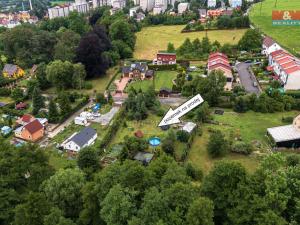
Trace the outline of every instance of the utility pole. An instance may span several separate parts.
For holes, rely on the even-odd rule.
[[[277,0],[275,2],[275,9],[277,6]]]
[[[29,0],[30,10],[33,10],[32,4],[31,0]]]

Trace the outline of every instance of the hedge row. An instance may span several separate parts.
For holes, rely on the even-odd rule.
[[[186,160],[191,147],[194,140],[195,135],[199,132],[199,135],[202,136],[202,132],[201,128],[197,127],[190,135],[190,136],[187,143],[186,142],[186,146],[183,149],[183,150],[180,161],[183,162]]]
[[[116,117],[113,121],[111,125],[112,126],[109,126],[107,131],[105,135],[101,141],[100,146],[100,150],[106,148],[112,139],[116,134],[120,126],[122,125],[123,119],[126,115],[126,113],[125,108],[121,108],[120,112],[118,113]]]
[[[300,97],[300,90],[288,90],[290,91],[286,91],[285,94],[293,97],[299,99]]]
[[[160,65],[156,65],[150,64],[149,66],[148,64],[148,69],[159,71],[168,70],[176,70],[177,68],[177,64],[172,64]]]
[[[106,86],[106,90],[108,90],[110,86],[114,81],[118,74],[121,72],[120,69],[113,75],[113,76],[110,80],[108,84]]]

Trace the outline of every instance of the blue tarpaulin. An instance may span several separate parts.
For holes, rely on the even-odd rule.
[[[93,112],[96,112],[100,110],[101,106],[101,105],[102,104],[98,103],[94,105],[96,106],[93,107]]]

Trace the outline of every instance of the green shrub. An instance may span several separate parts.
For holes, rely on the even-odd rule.
[[[91,82],[85,82],[84,84],[84,88],[88,90],[90,90],[94,87],[93,86]]]
[[[300,155],[296,154],[290,154],[286,156],[287,165],[290,166],[296,166],[300,165]]]
[[[186,142],[184,143],[188,142],[190,136],[189,133],[183,130],[179,130],[178,132],[177,130],[176,137],[177,135],[177,140],[181,142]]]
[[[293,123],[294,117],[282,117],[282,122],[287,123]]]
[[[225,155],[228,151],[228,143],[221,131],[217,130],[213,132],[212,132],[211,136],[210,136],[207,148],[208,154],[213,158]]]
[[[10,96],[11,92],[11,90],[6,88],[0,88],[0,96]]]
[[[191,177],[193,180],[197,181],[201,181],[203,177],[203,171],[199,169],[194,167],[191,163],[187,163],[185,166],[186,171],[187,175]]]
[[[237,142],[235,143],[234,143],[231,149],[231,152],[238,153],[246,155],[252,154],[250,153],[254,150],[253,149],[252,145],[244,142]]]

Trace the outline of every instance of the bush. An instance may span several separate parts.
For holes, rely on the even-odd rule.
[[[287,165],[290,166],[296,166],[300,165],[300,155],[296,154],[291,154],[286,156]]]
[[[174,142],[169,138],[165,138],[167,139],[163,140],[162,145],[162,149],[164,152],[173,156],[174,154],[175,149]]]
[[[293,123],[294,117],[282,117],[282,122],[287,123]]]
[[[289,96],[291,96],[295,98],[300,98],[300,91],[298,90],[288,90],[290,91],[286,91],[285,94]]]
[[[0,88],[0,96],[10,96],[11,92],[11,90],[6,88]]]
[[[221,156],[227,153],[228,149],[228,143],[225,139],[224,135],[220,132],[222,131],[214,131],[211,135],[208,143],[207,150],[210,156],[214,158],[217,157]]]
[[[187,163],[185,166],[186,171],[187,175],[191,177],[192,179],[197,181],[201,181],[203,177],[203,171],[199,169],[194,167],[191,163]]]
[[[85,82],[84,84],[84,88],[88,90],[90,90],[94,87],[93,86],[91,82]]]
[[[176,134],[177,138],[178,141],[187,143],[189,139],[190,136],[188,132],[182,130],[178,130]]]
[[[155,114],[160,117],[164,116],[165,112],[162,108],[158,108],[160,109],[155,110]]]
[[[234,143],[232,147],[231,152],[238,153],[246,155],[252,154],[250,153],[254,150],[253,149],[252,145],[244,142],[237,142],[235,143]]]

